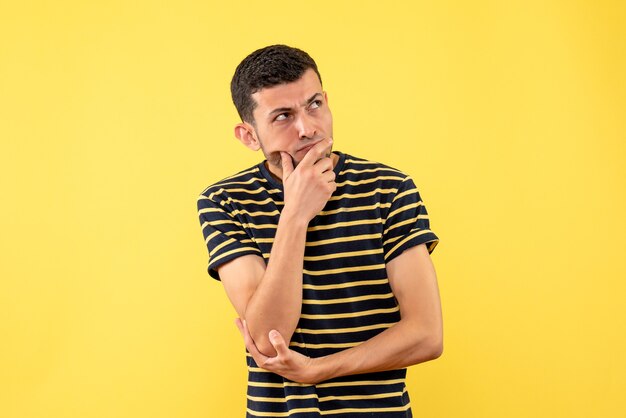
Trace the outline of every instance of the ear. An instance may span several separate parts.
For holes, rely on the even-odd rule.
[[[236,125],[234,131],[235,135],[243,145],[254,151],[258,151],[260,148],[260,143],[257,136],[253,126],[246,122],[241,122]]]
[[[323,94],[325,102],[328,103],[328,99],[327,92],[325,91],[323,91]]]

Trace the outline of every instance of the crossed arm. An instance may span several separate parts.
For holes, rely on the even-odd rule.
[[[259,328],[263,319],[245,316],[247,309],[235,306],[240,318],[236,322],[243,336],[246,347],[259,366],[294,381],[312,384],[340,376],[396,369],[431,360],[440,356],[443,348],[442,316],[436,274],[425,244],[421,244],[405,251],[386,265],[389,281],[400,308],[401,320],[381,333],[357,346],[324,357],[310,358],[289,349],[288,344],[294,329],[293,321],[297,322],[299,308],[293,312],[294,317],[284,318],[290,325],[286,327],[288,334],[284,334],[279,327],[264,327],[265,335],[260,334],[262,343],[250,332],[251,321]],[[254,265],[256,256],[250,255],[233,260],[220,269],[220,275],[224,272],[229,278],[223,281],[229,295],[234,291],[229,289],[237,276],[245,275],[243,270]],[[301,305],[301,280],[299,289],[290,295],[282,292],[279,296],[292,298]],[[268,302],[275,308],[287,301],[268,293]],[[255,293],[253,288],[248,293]],[[268,344],[273,349],[268,351]]]
[[[227,294],[240,318],[237,322],[248,350],[260,367],[301,383],[314,383],[339,376],[395,369],[437,358],[442,353],[442,321],[439,295],[435,270],[424,243],[406,250],[386,265],[390,286],[399,305],[401,318],[399,322],[362,344],[325,357],[309,358],[289,349],[288,345],[299,320],[302,303],[302,275],[307,226],[309,222],[324,206],[336,188],[332,159],[327,156],[332,139],[318,141],[295,169],[288,155],[281,152],[282,175],[285,197],[285,205],[280,216],[268,264],[256,255],[246,255],[230,261],[219,267],[219,274]]]

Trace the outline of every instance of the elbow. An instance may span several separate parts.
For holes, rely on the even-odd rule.
[[[257,350],[262,354],[268,357],[275,357],[277,354],[276,350],[270,341],[268,333],[251,332],[252,341]]]
[[[257,350],[262,354],[268,357],[273,357],[277,356],[277,351],[275,347],[270,340],[269,335],[270,330],[263,330],[259,332],[251,332],[251,337]],[[291,339],[292,334],[285,331],[278,330],[282,338],[282,342],[288,347]]]
[[[428,350],[428,354],[429,360],[434,360],[440,358],[443,353],[443,339],[441,338],[433,338],[433,340],[429,343]]]
[[[423,335],[419,340],[419,342],[416,346],[417,349],[415,350],[416,358],[415,364],[429,361],[437,359],[443,354],[443,338],[441,333],[428,333],[427,335]]]
[[[265,356],[269,357],[273,357],[277,356],[277,352],[276,350],[270,342],[268,338],[261,338],[259,342],[260,343],[255,343],[257,346],[258,351]]]
[[[434,360],[440,357],[443,353],[443,336],[441,332],[434,332],[426,337],[424,343],[425,349],[425,353],[428,358],[427,360]]]
[[[435,360],[442,356],[443,352],[443,327],[441,321],[439,321],[429,324],[429,326],[425,327],[422,342],[423,342],[424,352],[425,356],[427,357],[425,361]]]

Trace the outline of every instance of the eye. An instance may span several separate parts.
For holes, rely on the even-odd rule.
[[[309,105],[310,109],[316,109],[322,106],[322,101],[318,99],[319,100],[315,100]]]
[[[288,114],[286,113],[280,113],[282,114],[278,114],[275,118],[274,121],[282,121],[287,119],[288,118]]]

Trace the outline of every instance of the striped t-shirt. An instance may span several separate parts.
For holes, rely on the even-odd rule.
[[[310,357],[325,356],[357,345],[373,337],[400,320],[399,308],[389,285],[385,265],[408,248],[425,242],[429,252],[433,251],[439,239],[430,229],[427,211],[412,178],[393,168],[336,151],[339,158],[335,168],[337,188],[322,211],[308,225],[303,266],[303,299],[300,319],[290,343],[290,348]],[[248,353],[247,417],[317,417],[322,416],[353,417],[411,417],[410,402],[405,385],[406,369],[402,369],[340,377],[313,385],[299,384],[259,368]],[[199,218],[209,253],[208,273],[219,281],[218,267],[229,260],[248,254],[256,254],[268,262],[284,198],[282,184],[273,177],[264,162],[218,182],[205,190],[198,199]]]

